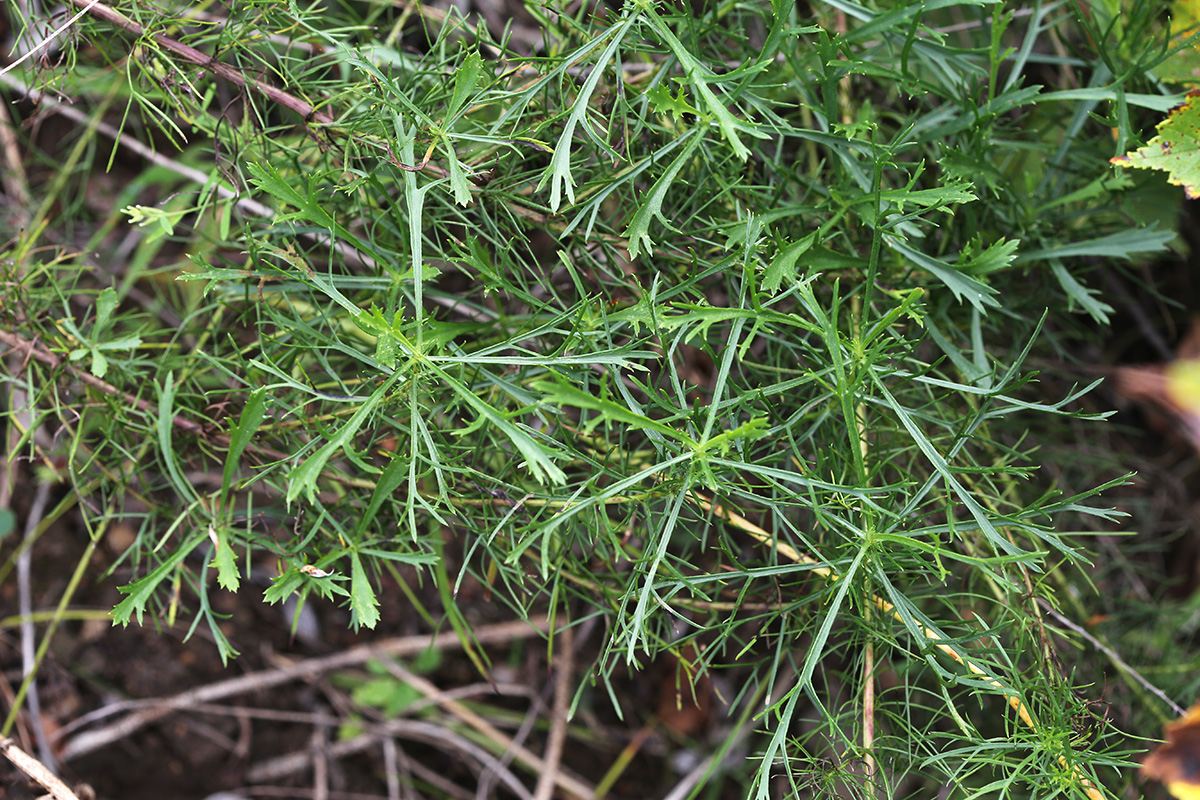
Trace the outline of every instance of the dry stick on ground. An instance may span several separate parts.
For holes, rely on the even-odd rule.
[[[21,749],[10,739],[6,737],[0,737],[0,753],[19,769],[47,790],[55,800],[79,800],[76,794],[38,760]]]
[[[52,772],[56,771],[54,753],[49,744],[43,723],[37,682],[36,633],[32,616],[32,547],[24,546],[17,559],[17,583],[19,602],[23,686],[26,690],[24,698],[29,714],[29,723],[34,733],[41,762]],[[27,514],[24,535],[24,544],[29,545],[34,539],[36,530],[43,519],[50,492],[50,483],[39,479],[32,504]],[[9,720],[16,718],[17,710],[15,705]],[[23,693],[19,691],[17,697],[18,704]]]
[[[254,78],[248,78],[235,69],[187,45],[172,39],[164,34],[155,33],[151,36],[160,46],[186,60],[211,72],[215,75],[240,87],[254,89],[268,99],[299,114],[306,122],[311,121],[328,126],[334,122],[333,117],[310,104],[288,93]],[[106,5],[88,0],[71,0],[75,5],[86,9],[91,15],[102,19],[140,37],[146,35],[145,28]]]
[[[162,34],[154,34],[155,38],[166,48],[240,86],[252,86],[259,89],[268,97],[299,113],[312,109],[313,119],[328,126],[330,130],[338,130],[336,121],[298,98],[250,78],[246,78],[234,69]],[[208,176],[192,168],[177,164],[102,122],[96,122],[96,130],[155,163],[203,185],[208,183]],[[449,173],[444,169],[426,161],[418,165],[406,165],[399,162],[392,153],[390,143],[385,140],[358,136],[356,142],[386,152],[389,162],[404,170],[428,172],[438,178],[446,178]],[[0,81],[41,103],[47,103],[53,110],[79,122],[87,121],[85,115],[60,103],[8,76],[0,74]],[[144,35],[144,28],[102,4],[95,4],[91,12],[133,33]],[[505,204],[516,216],[549,226],[562,225],[543,213],[508,200]],[[366,266],[375,268],[375,261],[369,256],[357,253],[342,242],[333,242],[332,247],[346,257],[359,259]],[[249,213],[269,219],[275,214],[261,204],[249,199],[241,199],[236,203]],[[594,234],[593,238],[621,245],[629,244],[626,238],[608,234]],[[215,184],[216,191],[224,197],[236,197],[235,193],[220,184]],[[82,7],[92,0],[70,0]],[[435,301],[445,304],[441,298],[433,297]]]
[[[394,739],[401,738],[430,744],[444,751],[456,751],[475,760],[520,798],[532,800],[532,796],[520,781],[506,769],[507,764],[453,731],[431,722],[400,719],[362,725],[364,735],[355,739],[352,749],[337,743],[330,745],[328,757],[339,758],[370,749],[373,742],[383,741],[385,766],[398,761],[405,777],[405,800],[412,800],[411,778],[414,774],[422,780],[435,786],[448,796],[472,800],[472,795],[421,764],[410,760],[394,743]],[[312,726],[335,726],[345,721],[329,714],[236,706],[194,704],[187,707],[189,712]],[[246,773],[247,780],[256,783],[279,780],[308,770],[312,765],[312,751],[306,749],[266,760],[250,766]],[[443,693],[458,699],[487,694],[530,698],[537,702],[538,695],[525,685],[480,683],[462,687]],[[437,705],[437,699],[428,699],[407,705],[405,712],[413,715],[428,705]],[[389,742],[395,755],[388,756]],[[255,791],[265,788],[256,784]]]
[[[333,130],[337,124],[330,114],[291,94],[252,77],[245,76],[238,70],[192,47],[160,33],[153,33],[152,37],[162,48],[243,89],[253,89],[268,99],[300,115],[305,123],[314,122]],[[95,0],[70,0],[76,5],[88,11],[91,15],[102,19],[140,37],[144,37],[146,32],[144,27],[115,10]],[[417,165],[405,165],[397,160],[387,140],[368,139],[357,137],[358,142],[386,151],[389,162],[406,171],[423,171],[427,169],[442,177],[447,177],[449,173],[445,170],[429,163],[429,156],[435,148],[432,144],[423,162]]]
[[[202,186],[209,185],[210,175],[190,166],[183,164],[156,151],[129,135],[124,135],[115,127],[102,121],[90,119],[87,114],[40,91],[32,88],[10,75],[0,74],[0,82],[44,108],[61,115],[79,124],[93,126],[97,132],[111,139],[119,146],[154,164]],[[276,212],[261,202],[248,197],[241,197],[239,193],[217,181],[212,181],[212,190],[221,198],[233,201],[236,208],[246,214],[268,220],[274,219]],[[331,249],[352,263],[360,263],[372,269],[376,268],[374,260],[369,256],[360,253],[344,242],[331,240],[330,236],[313,233],[304,233],[301,237]]]
[[[107,123],[90,119],[80,110],[59,101],[36,89],[31,88],[12,76],[0,74],[0,82],[36,103],[75,122],[93,126],[97,132],[106,136],[122,147],[152,163],[202,186],[209,185],[210,178],[208,174],[163,155]],[[314,242],[339,254],[349,263],[356,263],[373,270],[378,269],[374,258],[355,249],[350,245],[323,234],[308,232],[299,237]],[[214,192],[224,199],[233,201],[235,207],[246,214],[272,221],[277,214],[271,208],[249,197],[242,197],[231,188],[214,181],[211,185]],[[428,299],[474,321],[489,319],[493,316],[462,305],[461,298],[448,298],[432,295]],[[525,214],[524,208],[509,203],[516,213]],[[0,139],[4,138],[5,127],[0,122]],[[261,276],[247,271],[247,278],[261,278]],[[436,173],[437,168],[430,166],[426,170]]]
[[[131,136],[122,134],[116,127],[99,120],[91,120],[87,114],[71,105],[60,101],[37,89],[32,88],[13,76],[0,74],[0,83],[32,101],[41,109],[54,112],[80,125],[93,125],[97,132],[112,140],[130,152],[152,163],[202,186],[206,185],[211,178],[208,174],[165,156]],[[234,200],[237,207],[246,214],[270,219],[274,213],[268,206],[250,198],[239,198],[238,193],[219,183],[213,183],[213,190],[224,199]]]
[[[83,16],[94,6],[98,4],[99,0],[87,0],[89,4],[54,31],[49,32],[42,40],[26,50],[24,54],[0,71],[0,75],[9,72],[28,59],[32,58],[37,52],[51,44],[61,34]]]
[[[534,691],[532,687],[524,686],[525,691],[524,696],[531,701],[521,724],[511,738],[518,746],[522,746],[533,732],[545,706],[542,696],[544,692]],[[485,800],[492,796],[496,775],[489,769],[481,773],[477,782],[474,796],[475,800]],[[510,749],[501,755],[497,761],[507,769],[516,755]],[[443,692],[443,696],[451,696],[459,690],[448,690]],[[426,698],[425,703],[436,704],[435,700]],[[410,706],[411,713],[415,713],[416,709]],[[500,685],[495,686],[499,691]]]
[[[123,391],[93,375],[88,371],[63,361],[59,356],[43,348],[39,343],[27,340],[15,333],[0,328],[0,342],[23,355],[26,359],[32,358],[48,366],[53,370],[62,370],[76,379],[106,394],[120,398],[129,405],[153,417],[157,412],[152,403]],[[205,426],[175,414],[172,418],[172,425],[185,432],[204,437],[217,444],[227,446],[230,440],[228,436],[207,434]],[[251,452],[274,459],[284,460],[291,459],[293,455],[251,442],[246,448]]]
[[[329,767],[331,756],[326,728],[319,724],[313,727],[310,739],[310,755],[313,768],[313,794],[314,800],[329,800]]]
[[[364,734],[333,743],[328,747],[328,757],[337,759],[372,749],[382,737],[394,736],[429,744],[441,750],[458,752],[471,758],[498,775],[502,784],[521,800],[532,800],[532,796],[525,786],[487,750],[442,724],[432,722],[401,719],[369,726]],[[246,780],[253,784],[277,780],[308,770],[312,764],[313,753],[309,748],[277,757],[255,765],[246,772]],[[449,793],[457,794],[462,788],[455,786]]]
[[[554,769],[549,763],[527,749],[517,746],[513,740],[460,702],[448,698],[431,682],[403,668],[393,660],[384,658],[379,660],[388,671],[429,698],[438,700],[438,705],[506,750],[514,753],[516,760],[540,775],[548,772],[554,774],[554,783],[570,797],[590,800],[595,797],[594,789],[560,769]]]
[[[778,540],[765,530],[713,500],[692,491],[691,496],[700,507],[713,513],[790,560],[811,566],[814,573],[831,582],[839,581],[841,576],[825,564]],[[931,626],[915,622],[922,634],[936,649],[962,666],[1005,697],[1021,721],[1033,731],[1040,731],[1041,727],[1034,720],[1028,708],[1013,689],[981,667],[954,644],[949,643],[946,636]],[[1104,795],[1082,771],[1078,765],[1070,764],[1061,752],[1056,760],[1091,800],[1105,800]],[[879,611],[904,625],[904,620],[893,604],[883,598],[872,595],[872,602]]]
[[[60,761],[67,762],[127,737],[138,730],[179,710],[187,710],[191,705],[213,701],[280,685],[295,680],[362,663],[383,654],[408,658],[429,649],[454,650],[463,645],[455,635],[442,634],[400,637],[372,644],[358,645],[338,654],[301,661],[288,667],[262,671],[199,687],[171,697],[160,698],[153,706],[139,710],[104,728],[78,734],[69,741],[60,754]],[[545,617],[498,624],[478,629],[474,633],[474,642],[480,645],[499,644],[544,633],[549,629],[549,621]]]
[[[33,501],[27,512],[22,544],[16,555],[16,568],[23,682],[12,703],[8,717],[0,728],[0,734],[7,734],[17,718],[23,701],[27,708],[29,725],[33,732],[39,757],[43,765],[53,773],[57,771],[55,757],[47,738],[41,714],[37,678],[37,671],[40,664],[36,644],[36,635],[32,604],[32,544],[37,539],[36,531],[43,520],[50,493],[50,482],[39,477]],[[5,450],[10,454],[0,473],[0,508],[11,509],[11,496],[16,480],[16,449],[24,431],[29,433],[32,441],[38,431],[29,429],[35,424],[29,389],[18,381],[12,381],[6,406],[12,410]],[[10,367],[15,375],[19,367],[17,358],[13,355]]]
[[[413,776],[414,776],[435,789],[439,790],[445,797],[460,800],[475,800],[470,792],[444,776],[435,768],[427,766],[418,760],[405,758]],[[423,797],[413,790],[414,800]]]
[[[574,669],[574,633],[572,627],[566,627],[559,633],[559,661],[554,679],[554,699],[552,710],[551,726],[544,759],[546,768],[539,776],[533,800],[551,800],[560,770],[561,758],[567,730],[570,698]]]
[[[383,757],[388,800],[401,800],[401,786],[399,777],[400,769],[400,759],[394,737],[388,736],[383,738]],[[406,782],[406,794],[408,785]]]
[[[108,124],[97,120],[91,120],[79,110],[60,102],[8,75],[0,73],[0,82],[19,92],[39,104],[76,122],[93,126],[96,131],[112,139],[119,145],[158,165],[201,185],[208,185],[211,176],[166,157]],[[377,268],[374,258],[358,251],[346,243],[321,234],[305,233],[302,237],[316,242],[336,252],[351,263],[356,262],[372,270]],[[275,212],[263,204],[250,198],[240,198],[237,192],[215,181],[212,188],[221,197],[234,200],[236,207],[248,214],[269,220],[275,218]],[[474,321],[490,316],[471,308],[462,306],[461,299],[428,295],[430,300]],[[539,224],[548,226],[561,225],[545,215],[508,200],[505,205],[518,217],[529,219]],[[391,153],[389,144],[359,138],[360,142],[387,151],[391,162],[404,169],[416,170],[399,163]],[[441,179],[447,176],[446,170],[431,164],[423,164],[422,169]],[[598,238],[625,246],[628,240],[605,234],[595,234]]]

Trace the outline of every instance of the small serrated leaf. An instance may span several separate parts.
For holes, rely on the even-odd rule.
[[[379,335],[376,341],[375,359],[381,365],[388,368],[395,368],[402,352],[399,341],[388,330]]]
[[[351,562],[351,573],[350,606],[355,615],[355,621],[369,629],[374,629],[380,618],[378,609],[379,602],[358,554],[352,550],[349,554]]]
[[[448,111],[448,118],[456,116],[476,87],[482,74],[483,68],[483,60],[477,52],[470,52],[465,58],[463,62],[455,72],[455,85],[451,102]]]
[[[959,268],[944,261],[925,254],[909,246],[900,238],[890,235],[884,235],[884,241],[891,249],[909,260],[917,266],[929,272],[951,290],[957,300],[967,299],[979,312],[986,313],[987,307],[999,307],[1000,303],[995,297],[997,290],[963,272]]]
[[[231,543],[231,539],[228,529],[223,528],[216,531],[217,544],[212,563],[217,569],[218,584],[224,589],[233,592],[238,590],[240,583],[240,579],[237,567],[237,560]]]
[[[142,341],[138,335],[100,342],[94,345],[94,349],[110,351],[123,351],[135,349],[141,345]]]
[[[687,101],[685,88],[680,85],[677,95],[673,97],[666,86],[659,84],[647,90],[646,95],[656,113],[663,114],[669,114],[678,121],[686,114],[690,114],[699,117],[702,113]]]
[[[155,590],[191,552],[202,539],[204,535],[197,535],[180,546],[157,568],[147,576],[129,585],[118,587],[119,592],[129,595],[110,612],[115,624],[127,625],[136,612],[138,625],[142,624],[146,605],[152,597]]]
[[[644,251],[651,251],[654,246],[654,241],[649,233],[650,224],[657,216],[667,228],[674,230],[662,212],[662,207],[667,191],[674,182],[678,174],[691,157],[702,139],[695,130],[689,132],[691,139],[683,150],[675,159],[661,177],[654,184],[623,234],[629,239],[628,251],[631,259],[635,259]]]
[[[605,420],[623,423],[637,429],[651,431],[681,442],[694,450],[699,445],[692,437],[664,423],[633,411],[625,406],[604,398],[597,397],[568,383],[539,380],[532,383],[531,388],[544,394],[547,400],[561,406],[585,409],[597,412],[596,423]]]
[[[1096,290],[1089,289],[1076,280],[1059,260],[1051,260],[1051,271],[1069,297],[1083,308],[1098,323],[1104,325],[1108,324],[1110,314],[1114,311],[1112,307],[1096,298]]]
[[[470,184],[452,146],[446,142],[448,178],[455,201],[459,205],[465,207],[471,203]]]
[[[98,348],[94,348],[90,351],[92,358],[90,368],[91,374],[98,378],[104,378],[107,372],[108,363],[106,359],[102,354]]]
[[[227,496],[242,453],[253,438],[265,415],[266,401],[266,387],[255,390],[250,394],[238,422],[231,431],[229,449],[226,456],[223,470],[221,492],[222,498]]]
[[[307,182],[295,177],[286,177],[270,163],[246,162],[246,168],[252,177],[250,181],[283,204],[295,207],[297,211],[283,213],[276,217],[277,222],[295,218],[307,220],[333,233],[338,238],[353,244],[356,248],[380,258],[390,258],[391,254],[379,250],[373,242],[355,234],[328,213],[317,189],[318,175],[314,173],[307,176]]]
[[[103,328],[108,322],[114,309],[115,309],[118,303],[117,293],[114,288],[110,287],[101,291],[97,297],[95,305],[97,314],[95,327],[98,329]]]
[[[796,275],[796,263],[800,256],[807,252],[815,242],[817,234],[813,232],[790,244],[781,249],[767,267],[765,271],[762,283],[763,290],[772,294],[777,293],[785,281],[791,281]]]
[[[356,433],[376,406],[383,400],[392,387],[401,376],[400,372],[395,372],[373,392],[349,420],[330,438],[328,442],[311,455],[300,465],[292,470],[288,476],[289,482],[286,499],[289,504],[301,494],[306,495],[311,502],[315,497],[317,481],[328,460],[337,452],[350,446]]]
[[[978,275],[986,275],[1009,266],[1016,257],[1020,241],[1015,239],[1010,240],[1001,238],[978,253],[965,253],[963,261],[956,265],[962,271]]]
[[[274,578],[271,585],[264,592],[264,600],[272,605],[282,601],[293,595],[304,583],[304,575],[297,569],[292,569]]]
[[[1184,103],[1172,110],[1167,118],[1157,125],[1158,134],[1144,146],[1126,154],[1111,158],[1109,163],[1124,167],[1160,170],[1168,173],[1168,182],[1173,185],[1182,186],[1188,199],[1200,198],[1200,100],[1200,90],[1189,92]]]

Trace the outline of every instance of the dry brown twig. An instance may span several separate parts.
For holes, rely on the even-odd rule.
[[[12,700],[4,732],[17,717],[22,705],[26,707],[28,724],[33,733],[41,764],[53,774],[56,767],[55,755],[49,743],[42,717],[38,688],[37,675],[45,649],[38,649],[33,618],[32,547],[38,536],[37,529],[43,520],[50,497],[51,481],[41,478],[35,481],[34,499],[27,510],[22,542],[15,554],[19,613],[20,643],[23,682]],[[7,435],[6,452],[15,453],[24,431],[40,426],[32,410],[28,386],[13,382],[6,398],[12,417]],[[11,502],[16,482],[16,459],[8,458],[0,467],[0,508],[11,509]],[[19,360],[14,353],[7,359],[14,374],[20,366]]]
[[[144,413],[153,415],[158,412],[153,403],[121,390],[115,386],[91,374],[88,370],[75,366],[43,347],[37,342],[30,341],[13,332],[0,329],[0,343],[20,353],[27,359],[31,358],[45,364],[53,370],[62,370],[75,379],[104,393],[121,399],[129,405]],[[180,415],[173,415],[172,425],[182,431],[203,437],[220,446],[229,446],[229,437],[223,434],[214,434],[209,427],[188,419]],[[247,448],[251,452],[273,459],[290,459],[293,455],[252,442]]]
[[[171,697],[160,698],[148,706],[143,705],[131,714],[108,726],[79,734],[70,740],[60,754],[61,761],[67,762],[120,740],[143,728],[175,712],[193,706],[272,687],[337,669],[363,663],[382,654],[409,658],[430,648],[446,650],[460,648],[463,642],[455,636],[444,634],[399,637],[372,644],[359,645],[337,654],[300,661],[290,666],[256,672],[190,690]],[[544,633],[549,629],[549,620],[545,617],[486,626],[475,631],[474,642],[480,645],[500,644]]]
[[[55,768],[54,753],[49,744],[43,723],[36,676],[40,662],[32,613],[32,547],[25,545],[17,557],[17,581],[19,612],[21,617],[20,632],[23,683],[15,702],[20,703],[24,692],[24,703],[27,708],[29,725],[33,730],[41,762],[52,772]],[[50,496],[51,483],[41,479],[36,485],[33,501],[26,515],[23,543],[29,544],[36,538],[35,532],[44,515]],[[10,715],[10,720],[16,716],[15,712]]]
[[[19,747],[10,739],[6,737],[0,737],[0,753],[5,757],[15,766],[47,790],[54,800],[79,800],[78,796],[64,783],[58,778],[42,763]]]
[[[574,666],[574,631],[570,626],[560,631],[558,651],[560,655],[554,680],[554,700],[552,708],[551,726],[544,758],[546,769],[540,774],[534,794],[534,800],[551,800],[561,768],[561,758],[566,737]]]
[[[335,122],[331,115],[289,93],[251,77],[247,77],[237,70],[189,46],[162,34],[150,34],[154,41],[164,49],[186,60],[211,72],[218,77],[243,88],[255,90],[268,99],[298,114],[307,122],[311,121],[323,125],[330,125]],[[146,36],[146,31],[141,25],[108,6],[93,0],[70,0],[73,4],[86,10],[93,16],[100,18],[139,37]]]
[[[38,343],[27,340],[17,334],[0,329],[0,342],[28,358],[32,358],[54,369],[62,369],[74,378],[107,394],[119,397],[132,406],[143,412],[151,412],[155,410],[150,402],[121,391],[116,387],[96,377],[86,370],[64,362],[59,356],[41,347]],[[174,426],[189,433],[203,434],[204,426],[176,415],[172,421]]]
[[[504,785],[521,800],[532,800],[532,796],[522,783],[489,752],[460,734],[441,724],[419,720],[400,719],[369,726],[365,733],[352,738],[330,743],[327,754],[330,758],[339,759],[374,748],[381,739],[392,736],[421,742],[449,751],[461,753],[496,773]],[[313,765],[313,751],[306,749],[282,755],[260,763],[246,772],[246,779],[253,784],[277,780],[306,771]],[[461,790],[456,786],[448,792],[454,794]],[[414,773],[418,765],[413,762]],[[441,788],[449,788],[443,784]]]
[[[594,789],[555,765],[520,746],[512,739],[460,702],[447,698],[438,687],[424,678],[413,673],[397,664],[394,660],[384,658],[379,660],[389,672],[431,699],[435,699],[442,708],[514,755],[516,760],[540,775],[549,774],[553,776],[552,786],[557,786],[569,797],[590,800],[595,797]],[[562,681],[569,683],[567,677],[563,674]]]

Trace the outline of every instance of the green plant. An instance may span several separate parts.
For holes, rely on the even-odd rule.
[[[835,788],[858,796],[925,796],[942,784],[962,798],[1117,794],[1132,748],[1112,730],[1085,746],[1072,733],[1096,677],[1060,669],[1041,600],[1078,612],[1088,543],[1066,531],[1080,515],[1111,517],[1095,496],[1118,479],[1063,497],[1038,472],[1030,419],[1074,424],[1086,386],[1047,397],[1026,364],[1085,315],[1102,324],[1113,311],[1087,280],[1098,259],[1138,259],[1162,251],[1175,234],[1130,215],[1144,189],[1106,163],[1139,135],[1131,116],[1175,102],[1149,70],[1166,56],[1152,4],[1006,7],[974,1],[867,6],[837,0],[804,11],[784,2],[664,5],[638,0],[619,8],[528,5],[544,36],[534,53],[450,14],[372,4],[325,9],[278,3],[234,4],[217,24],[209,9],[93,6],[61,67],[29,66],[21,80],[91,100],[92,122],[46,192],[63,207],[8,242],[2,318],[8,346],[42,355],[5,375],[68,434],[66,478],[78,498],[97,495],[100,526],[143,498],[117,622],[182,611],[209,626],[224,656],[234,654],[208,601],[214,586],[238,592],[250,564],[265,553],[280,567],[266,600],[313,595],[347,603],[353,626],[376,626],[383,584],[469,639],[471,624],[454,598],[465,581],[480,581],[514,614],[549,607],[563,624],[600,615],[610,632],[579,701],[629,711],[612,682],[663,652],[696,652],[685,672],[736,675],[730,715],[760,731],[755,768],[729,779],[754,798]],[[122,107],[120,141],[160,139],[183,149],[148,167],[96,219],[67,199],[65,187],[110,159],[94,136],[108,107]],[[90,236],[82,254],[109,247],[122,216],[159,225],[113,274],[93,275],[61,235],[76,224]],[[89,403],[76,409],[61,393],[58,356],[92,357]],[[414,578],[435,583],[442,607],[426,609],[409,587]],[[88,334],[80,323],[94,294],[96,323]]]

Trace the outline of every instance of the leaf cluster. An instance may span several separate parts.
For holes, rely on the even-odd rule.
[[[61,66],[30,65],[21,80],[88,99],[98,120],[121,107],[118,142],[165,142],[171,165],[149,164],[96,220],[65,200],[55,227],[37,210],[5,246],[0,323],[69,363],[91,357],[86,404],[62,395],[63,374],[36,360],[4,373],[70,440],[64,477],[89,507],[138,522],[117,622],[189,614],[232,657],[209,593],[242,590],[252,570],[267,563],[277,574],[264,599],[344,603],[351,626],[376,627],[384,603],[400,602],[470,638],[459,588],[477,582],[510,614],[550,608],[567,624],[603,617],[608,634],[578,702],[634,713],[613,682],[664,653],[698,652],[689,672],[735,675],[727,712],[759,735],[753,770],[727,775],[734,792],[760,797],[834,790],[857,796],[925,796],[942,785],[965,798],[1118,791],[1128,752],[1118,734],[1078,749],[1067,734],[1093,676],[1062,670],[1039,598],[1058,606],[1087,586],[1085,545],[1066,533],[1081,517],[1112,518],[1097,496],[1113,479],[1064,496],[1041,472],[1029,427],[1087,420],[1084,385],[1046,393],[1028,363],[1053,351],[1044,331],[1082,330],[1113,312],[1088,279],[1101,259],[1143,259],[1163,251],[1175,233],[1135,212],[1143,189],[1107,163],[1136,132],[1134,114],[1170,103],[1171,90],[1150,74],[1154,36],[1104,38],[1115,29],[1059,3],[1013,7],[977,0],[884,4],[735,3],[528,7],[544,23],[538,44],[427,8],[403,13],[388,5],[231,4],[220,24],[179,4],[123,3],[124,24],[90,16]],[[113,247],[112,230],[127,230],[137,243],[117,274],[94,274],[82,253],[46,261],[44,243],[74,223],[92,233],[83,253]],[[60,169],[63,182],[92,179],[95,125]],[[1111,9],[1122,30],[1151,30],[1155,6]],[[187,52],[205,53],[232,71],[219,81]],[[413,588],[435,586],[436,603]]]

